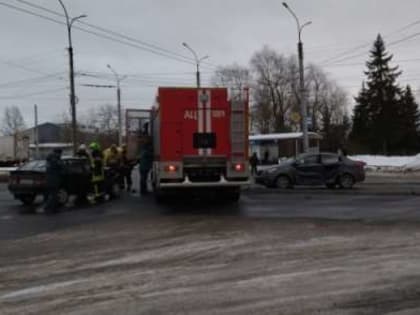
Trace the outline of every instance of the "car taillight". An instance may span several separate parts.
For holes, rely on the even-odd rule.
[[[165,172],[172,173],[176,172],[178,169],[179,168],[175,165],[171,165],[173,164],[169,165],[166,165],[164,169],[165,169]]]
[[[243,172],[245,169],[245,167],[243,163],[235,163],[233,167],[236,172]]]
[[[364,167],[368,164],[362,161],[356,161],[356,164],[359,168],[364,169]]]
[[[45,180],[43,179],[34,179],[34,184],[37,185],[41,185],[45,184]]]

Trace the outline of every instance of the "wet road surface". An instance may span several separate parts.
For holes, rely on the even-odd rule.
[[[64,208],[57,215],[31,214],[25,213],[28,209],[12,198],[8,192],[0,186],[0,239],[14,239],[62,229],[76,225],[80,225],[110,220],[117,216],[132,218],[152,216],[173,216],[182,215],[195,216],[199,215],[218,216],[229,216],[259,218],[307,218],[341,220],[358,220],[370,222],[379,221],[415,221],[420,220],[420,196],[411,194],[409,189],[404,189],[404,194],[395,194],[396,189],[390,189],[376,186],[373,192],[371,188],[351,191],[332,191],[321,188],[309,189],[296,189],[292,191],[280,192],[275,190],[259,189],[244,192],[238,204],[228,204],[218,203],[213,200],[193,200],[186,198],[169,202],[165,204],[157,204],[152,196],[141,197],[136,194],[124,194],[122,199],[106,202],[100,205],[81,207],[68,206]]]
[[[420,198],[415,187],[376,185],[350,192],[306,188],[283,192],[261,189],[245,191],[238,205],[217,203],[212,200],[178,200],[164,205],[156,204],[152,196],[142,197],[128,193],[121,199],[99,205],[77,208],[69,205],[56,215],[30,214],[0,186],[0,313],[8,315],[23,314],[130,314],[363,314],[420,315]]]

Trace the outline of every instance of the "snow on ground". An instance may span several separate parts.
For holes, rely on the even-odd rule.
[[[355,160],[364,161],[367,165],[367,170],[380,171],[420,171],[420,154],[414,156],[391,156],[369,155],[361,155],[349,156],[350,159]]]
[[[0,173],[6,173],[16,170],[16,167],[0,167]]]

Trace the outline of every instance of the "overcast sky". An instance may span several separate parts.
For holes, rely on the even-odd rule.
[[[147,44],[147,48],[139,42],[130,41],[130,46],[117,42],[127,40],[75,23],[76,26],[113,37],[114,41],[73,29],[73,40],[76,71],[80,74],[95,74],[97,77],[76,76],[76,91],[78,98],[78,115],[83,116],[90,108],[103,104],[115,104],[115,89],[85,87],[81,84],[94,84],[109,85],[114,83],[113,77],[106,65],[110,64],[121,75],[129,75],[122,83],[122,102],[124,107],[137,108],[148,108],[152,104],[157,85],[195,85],[194,66],[183,57],[191,58],[191,54],[180,44],[184,41],[194,48],[200,56],[210,55],[209,63],[202,66],[203,85],[209,81],[215,66],[236,63],[247,66],[253,53],[267,45],[286,55],[295,53],[297,37],[295,21],[278,0],[64,0],[71,16],[88,15],[83,21],[132,38]],[[288,4],[303,22],[310,20],[314,23],[304,30],[303,37],[306,61],[322,65],[325,71],[353,96],[361,85],[364,64],[371,44],[378,32],[382,33],[387,43],[404,40],[388,46],[404,73],[400,81],[404,84],[410,83],[416,90],[420,84],[420,2],[416,0],[290,0]],[[33,114],[33,104],[38,104],[41,122],[58,120],[69,107],[67,36],[65,26],[19,11],[24,10],[62,21],[61,17],[28,5],[36,5],[62,14],[62,9],[57,0],[2,0],[0,4],[0,37],[3,43],[0,52],[0,116],[7,105],[16,105],[20,107],[28,124],[32,126]]]

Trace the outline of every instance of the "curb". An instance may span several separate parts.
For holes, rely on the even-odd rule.
[[[244,194],[255,195],[271,195],[275,194],[280,195],[328,195],[337,196],[341,195],[346,196],[352,195],[356,196],[360,195],[393,196],[420,196],[420,187],[414,189],[410,188],[400,190],[396,189],[364,189],[360,187],[356,187],[352,189],[347,190],[341,189],[335,189],[333,190],[325,188],[317,188],[313,189],[307,188],[301,188],[285,189],[287,190],[259,187],[253,187],[246,189],[241,190]]]

